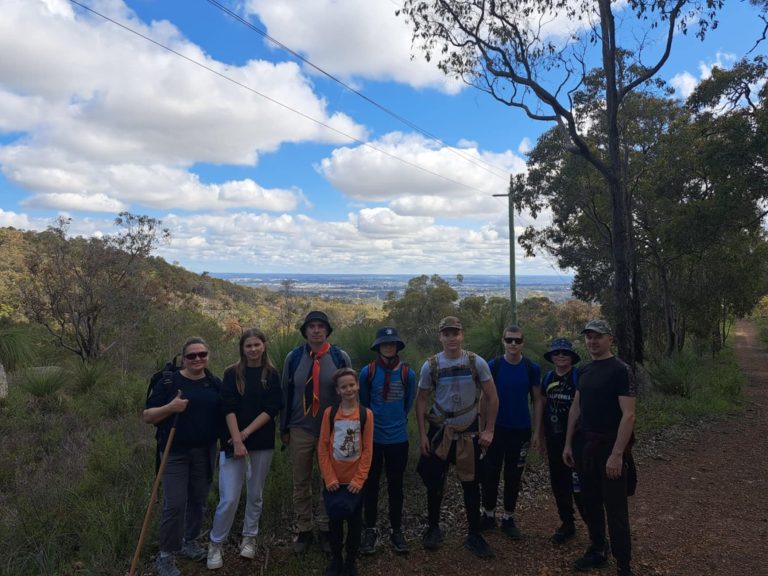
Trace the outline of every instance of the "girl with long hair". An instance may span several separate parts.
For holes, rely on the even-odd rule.
[[[216,510],[211,532],[207,560],[207,567],[214,570],[223,566],[222,546],[227,539],[235,517],[244,479],[246,483],[247,495],[240,555],[252,559],[256,554],[255,539],[257,535],[263,500],[263,489],[273,456],[275,436],[275,417],[280,411],[282,404],[280,377],[269,357],[266,336],[259,328],[252,328],[243,332],[239,341],[239,361],[225,369],[221,395],[222,405],[226,426],[222,433],[219,466],[219,484],[220,500]]]

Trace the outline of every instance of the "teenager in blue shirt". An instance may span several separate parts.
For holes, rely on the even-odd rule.
[[[527,456],[532,438],[532,423],[528,400],[530,394],[535,412],[534,423],[539,424],[543,401],[540,386],[540,367],[522,355],[524,338],[522,331],[518,326],[509,326],[505,329],[502,341],[505,351],[504,355],[489,362],[489,367],[493,376],[499,402],[494,438],[483,461],[482,496],[483,515],[481,521],[481,529],[490,529],[496,525],[495,510],[502,466],[504,470],[503,514],[501,528],[508,537],[515,540],[522,536],[513,519]],[[539,429],[533,431],[533,447],[540,450],[544,442]]]
[[[370,364],[362,369],[360,375],[360,400],[362,405],[371,409],[374,417],[373,458],[365,490],[364,503],[364,517],[365,527],[361,549],[362,554],[374,554],[378,539],[378,533],[376,529],[379,485],[382,469],[386,472],[389,502],[390,540],[395,552],[406,553],[409,549],[401,529],[403,505],[403,479],[409,452],[407,417],[413,405],[417,389],[415,372],[400,360],[398,354],[406,346],[394,327],[383,327],[378,330],[371,349],[377,352],[377,358]]]

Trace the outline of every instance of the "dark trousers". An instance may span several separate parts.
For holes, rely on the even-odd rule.
[[[332,554],[337,557],[341,557],[343,548],[346,547],[346,556],[347,560],[354,560],[357,556],[361,541],[362,523],[362,501],[355,509],[352,515],[346,519],[329,519],[329,540]],[[346,521],[347,527],[346,543],[344,539],[344,524]]]
[[[579,472],[567,466],[562,458],[565,442],[565,434],[560,434],[546,435],[546,444],[549,467],[549,477],[552,490],[561,522],[568,524],[573,524],[575,519],[574,508],[574,501],[580,515],[584,518],[580,488],[578,493],[574,490],[573,475]]]
[[[584,518],[589,530],[592,547],[604,547],[606,540],[606,517],[612,553],[619,567],[628,567],[631,559],[631,539],[629,521],[627,494],[627,461],[620,478],[612,480],[607,477],[605,467],[613,447],[613,438],[595,437],[585,432],[583,446],[580,451],[581,457],[577,464],[581,472],[581,489]]]
[[[403,484],[404,474],[408,460],[409,448],[408,442],[394,444],[373,444],[372,462],[365,486],[364,503],[364,511],[365,527],[372,528],[376,526],[378,509],[378,498],[382,469],[385,473],[387,482],[390,528],[395,531],[401,528],[404,497]]]
[[[441,507],[447,475],[450,464],[455,464],[456,450],[456,441],[454,441],[447,456],[446,460],[442,460],[433,453],[428,456],[421,456],[417,467],[417,471],[421,477],[427,491],[428,522],[430,527],[439,525]],[[480,472],[480,450],[475,436],[473,442],[475,461],[475,480],[461,482],[469,534],[478,532],[480,519],[480,484],[478,479]],[[431,425],[427,436],[431,441],[439,429]]]
[[[213,476],[216,448],[215,444],[173,451],[169,454],[163,474],[163,507],[159,530],[159,544],[161,552],[176,552],[181,549],[183,540],[193,540],[199,536],[206,507]]]
[[[524,470],[531,437],[531,430],[507,428],[496,425],[493,440],[482,462],[482,503],[484,509],[491,510],[495,508],[497,500],[502,467],[504,471],[504,490],[503,494],[504,510],[509,513],[514,513],[520,489],[522,475]]]

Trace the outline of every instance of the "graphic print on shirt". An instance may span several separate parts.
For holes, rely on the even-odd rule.
[[[334,459],[338,461],[352,461],[357,460],[360,456],[361,447],[360,442],[361,433],[359,420],[342,420],[336,419],[334,426],[334,436],[333,440],[334,454]]]

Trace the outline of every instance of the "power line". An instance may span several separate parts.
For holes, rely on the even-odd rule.
[[[171,53],[216,75],[269,101],[281,107],[344,137],[351,141],[376,151],[404,164],[449,182],[483,194],[487,192],[468,184],[456,180],[428,169],[380,148],[368,142],[363,141],[287,105],[265,94],[214,69],[207,65],[181,53],[135,30],[128,26],[105,15],[87,6],[76,0],[70,0],[70,2],[95,15]]]
[[[482,160],[477,160],[448,145],[437,136],[430,133],[403,116],[374,100],[314,63],[291,48],[225,6],[216,0],[205,0],[211,4],[279,47],[315,70],[372,105],[415,131],[420,133],[435,142],[445,147],[455,155],[496,177],[507,180],[509,175],[500,168]],[[495,171],[502,170],[502,172]]]

